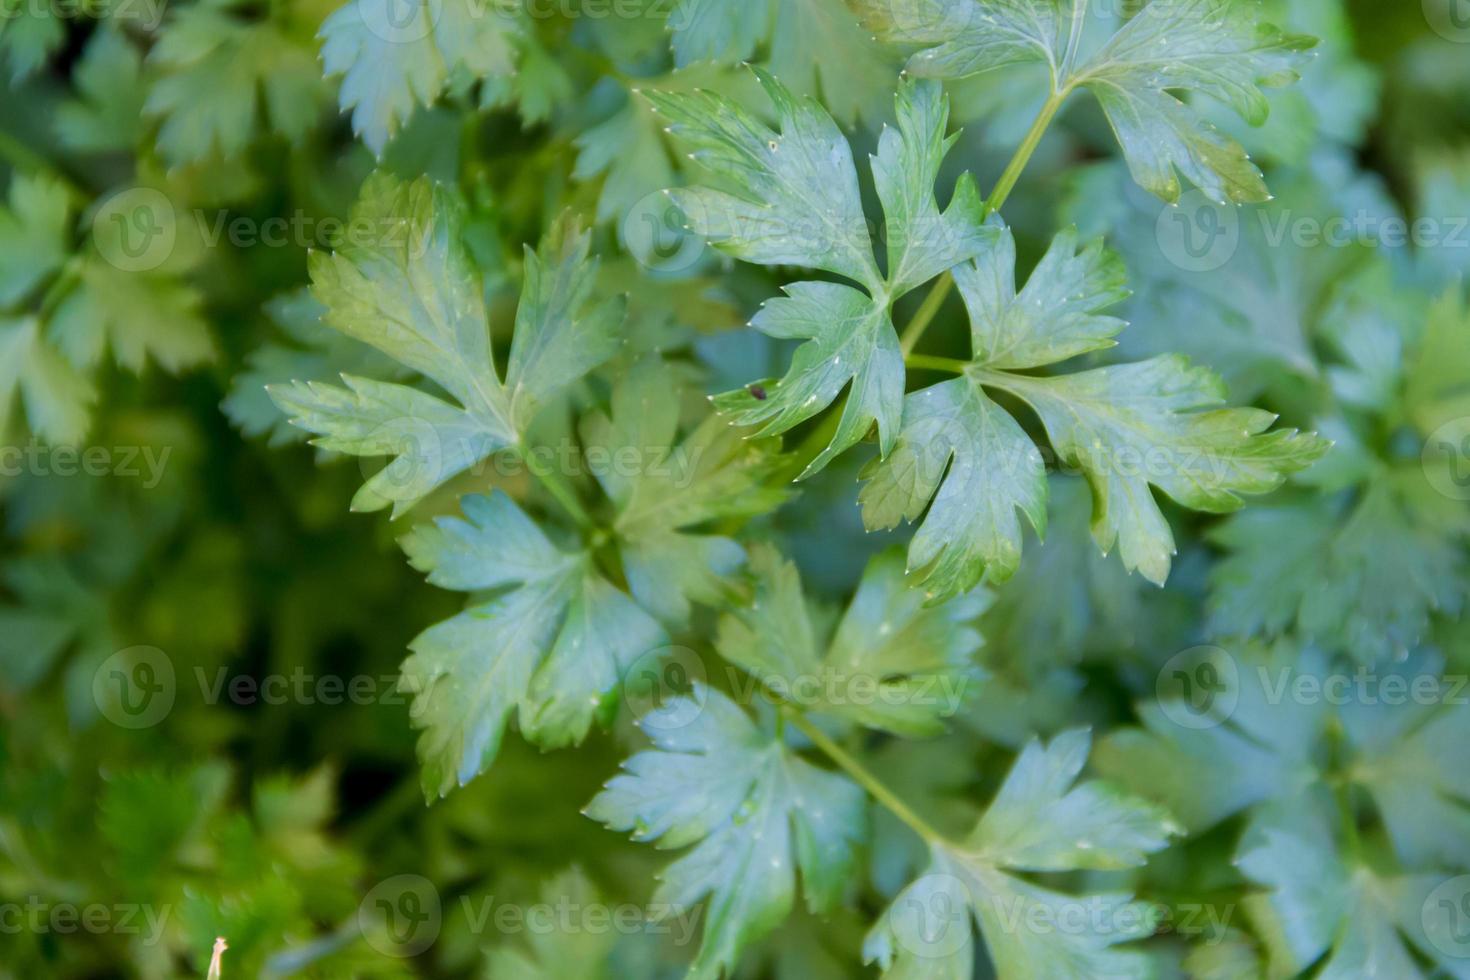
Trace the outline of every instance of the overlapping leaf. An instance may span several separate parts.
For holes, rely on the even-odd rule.
[[[408,184],[377,174],[367,182],[352,216],[353,227],[371,229],[366,240],[349,243],[341,252],[312,255],[313,296],[325,307],[328,325],[375,348],[440,386],[458,405],[415,387],[344,375],[345,386],[300,381],[270,389],[278,405],[328,449],[360,456],[393,456],[397,459],[370,479],[353,500],[355,509],[405,511],[437,486],[498,451],[518,445],[537,412],[560,391],[614,354],[621,342],[615,331],[622,318],[622,301],[592,302],[596,263],[588,258],[590,238],[566,225],[558,226],[536,254],[527,249],[521,297],[505,383],[500,380],[491,356],[488,323],[479,279],[461,239],[462,205],[451,192],[424,179]]]
[[[1163,811],[1093,780],[1074,785],[1086,761],[1091,740],[1087,732],[1073,730],[1057,736],[1048,746],[1034,740],[1026,746],[976,827],[961,845],[932,843],[929,870],[899,894],[867,938],[864,956],[879,963],[888,977],[940,976],[960,979],[972,977],[978,928],[997,974],[1003,977],[1048,977],[1088,980],[1101,975],[1145,976],[1146,953],[1113,947],[1154,933],[1154,912],[1125,893],[1111,892],[1076,897],[1033,884],[1016,872],[1127,868],[1144,864],[1147,855],[1163,848],[1177,828]],[[1086,928],[1077,928],[1079,906],[1091,909]]]
[[[499,0],[438,0],[430,4],[399,0],[351,0],[323,22],[321,59],[328,77],[341,75],[340,103],[343,111],[351,110],[353,128],[375,154],[381,155],[390,139],[419,107],[436,101],[456,74],[481,79],[510,75],[516,68],[516,40],[524,29],[518,3]]]
[[[1212,624],[1216,631],[1274,636],[1293,628],[1314,641],[1368,663],[1409,654],[1428,633],[1435,613],[1454,617],[1468,597],[1461,575],[1470,526],[1457,495],[1456,477],[1464,457],[1457,433],[1464,402],[1464,313],[1461,301],[1451,293],[1431,310],[1415,341],[1410,342],[1412,311],[1394,312],[1401,294],[1386,273],[1355,279],[1331,306],[1325,319],[1343,357],[1326,371],[1341,414],[1329,422],[1338,447],[1311,484],[1330,497],[1309,507],[1299,500],[1287,500],[1235,516],[1211,535],[1228,553],[1211,575]],[[1419,441],[1420,459],[1409,465],[1373,447],[1373,429],[1391,420],[1406,422],[1399,438]]]
[[[1168,577],[1174,538],[1150,488],[1157,487],[1186,507],[1224,513],[1241,507],[1240,495],[1267,492],[1326,452],[1325,442],[1289,431],[1265,432],[1275,417],[1259,410],[1212,408],[1225,399],[1219,379],[1175,356],[1054,376],[1019,373],[1110,346],[1123,323],[1100,312],[1126,295],[1121,264],[1097,244],[1078,251],[1075,232],[1060,233],[1023,290],[1014,288],[1015,256],[1010,230],[1003,230],[992,249],[954,273],[970,315],[973,358],[960,377],[906,396],[904,429],[891,455],[869,465],[861,498],[867,527],[885,528],[924,517],[909,550],[909,568],[922,571],[925,585],[935,602],[973,587],[985,575],[1003,582],[1018,568],[1022,539],[1019,510],[1040,533],[1045,529],[1046,484],[1043,457],[1021,425],[986,392],[991,388],[1019,398],[1038,415],[1059,461],[1082,470],[1093,490],[1093,537],[1105,554],[1117,543],[1125,566],[1160,584]]]
[[[1140,706],[1145,728],[1114,731],[1098,749],[1098,767],[1108,778],[1171,809],[1192,832],[1200,832],[1237,813],[1291,811],[1340,784],[1357,786],[1372,799],[1380,823],[1397,859],[1412,871],[1470,867],[1470,851],[1464,835],[1470,827],[1470,786],[1447,752],[1470,728],[1470,714],[1456,677],[1443,675],[1443,659],[1420,653],[1379,673],[1344,667],[1314,650],[1282,645],[1270,650],[1232,644],[1228,651],[1202,652],[1199,660],[1182,666],[1190,685],[1179,700]],[[1209,766],[1213,777],[1206,787],[1195,778],[1201,766]]]
[[[884,132],[872,169],[886,218],[887,274],[879,270],[861,201],[850,148],[830,116],[814,100],[797,98],[774,77],[757,70],[757,75],[776,108],[779,128],[771,129],[735,103],[712,93],[650,95],[657,109],[671,121],[671,130],[695,149],[694,157],[720,185],[677,189],[671,193],[695,231],[726,253],[756,264],[803,266],[836,274],[862,287],[830,282],[802,282],[786,287],[786,296],[768,302],[751,324],[772,337],[808,340],[796,352],[788,375],[717,397],[716,406],[738,424],[757,426],[762,435],[779,435],[824,410],[847,388],[847,400],[832,441],[806,469],[811,474],[863,438],[876,423],[881,451],[891,449],[900,421],[905,368],[890,313],[894,300],[976,254],[993,236],[980,222],[982,206],[971,179],[961,178],[949,207],[941,213],[933,195],[939,167],[954,138],[946,136],[948,103],[937,83],[901,83],[897,98],[898,129]]]
[[[758,583],[752,605],[734,610],[721,618],[716,645],[722,656],[807,710],[835,715],[863,725],[912,736],[938,735],[980,675],[973,661],[982,639],[969,623],[984,608],[985,597],[977,594],[936,609],[924,609],[921,595],[906,585],[900,558],[892,552],[871,561],[848,608],[830,636],[820,632],[808,609],[797,568],[771,548],[763,547],[753,553],[751,564]]]
[[[1336,980],[1378,975],[1418,980],[1441,976],[1466,977],[1460,899],[1464,892],[1449,871],[1410,873],[1377,867],[1361,855],[1350,854],[1339,836],[1321,797],[1306,806],[1275,810],[1252,823],[1245,836],[1237,863],[1245,876],[1268,891],[1249,896],[1244,907],[1264,938],[1267,954],[1266,973],[1271,976],[1292,976],[1321,963],[1315,976]]]
[[[608,720],[618,712],[617,688],[633,660],[665,642],[659,623],[599,573],[589,552],[560,550],[506,495],[463,498],[464,518],[442,518],[416,529],[402,541],[412,563],[438,587],[490,595],[460,614],[425,631],[410,644],[412,655],[404,662],[400,687],[414,696],[412,717],[424,731],[418,746],[425,794],[441,796],[478,775],[494,760],[508,718],[517,711],[522,733],[546,748],[580,742],[595,720]]]
[[[668,368],[656,356],[641,359],[613,391],[610,415],[592,414],[583,420],[581,431],[586,459],[600,461],[592,468],[617,513],[611,523],[631,592],[645,608],[672,625],[687,622],[692,602],[717,604],[730,596],[728,578],[745,562],[744,550],[730,536],[703,532],[711,522],[766,513],[786,499],[787,491],[770,483],[780,461],[770,440],[750,440],[715,416],[708,416],[679,442],[679,388],[670,382]]]
[[[908,61],[908,70],[921,77],[959,78],[1019,63],[1040,62],[1050,70],[1053,92],[1060,98],[1076,88],[1091,90],[1107,115],[1136,182],[1170,203],[1182,192],[1176,171],[1215,201],[1262,202],[1269,196],[1261,175],[1238,143],[1219,132],[1173,93],[1182,91],[1202,95],[1226,104],[1253,126],[1263,123],[1270,109],[1261,87],[1291,83],[1314,39],[1285,33],[1259,20],[1259,3],[1233,0],[1150,0],[1094,53],[1078,57],[1088,10],[1086,0],[852,0],[862,19],[883,40],[919,50]]]
[[[799,869],[807,907],[815,912],[833,908],[856,869],[857,849],[863,836],[865,802],[862,791],[845,777],[817,768],[794,755],[780,740],[754,724],[744,711],[720,692],[696,684],[687,697],[677,699],[661,712],[667,720],[695,715],[686,725],[645,725],[656,746],[632,757],[586,809],[592,818],[664,848],[693,847],[665,869],[654,901],[685,911],[706,900],[704,939],[687,975],[692,978],[717,978],[732,970],[742,950],[784,921],[793,908]]]
[[[164,158],[176,166],[213,158],[232,157],[244,151],[263,124],[290,140],[300,140],[315,122],[327,99],[307,34],[304,38],[271,19],[251,23],[232,11],[231,3],[212,0],[174,11],[148,57],[158,76],[150,88],[144,111],[162,120],[157,143]]]
[[[676,64],[681,68],[703,60],[731,64],[753,60],[759,48],[766,47],[764,66],[797,94],[819,97],[836,118],[849,126],[860,117],[871,120],[883,111],[896,70],[854,21],[841,0],[681,0],[669,9],[668,26]]]
[[[140,374],[150,360],[174,373],[210,360],[215,350],[201,311],[202,295],[179,277],[196,259],[166,211],[173,206],[157,191],[134,189],[105,200],[92,224],[90,240],[78,243],[74,238],[75,202],[66,186],[51,177],[18,174],[11,182],[8,208],[0,208],[0,344],[6,354],[0,361],[0,433],[6,433],[18,397],[31,429],[51,443],[75,443],[85,435],[96,393],[92,378],[106,350],[121,367]],[[138,268],[129,264],[133,256],[142,256]]]

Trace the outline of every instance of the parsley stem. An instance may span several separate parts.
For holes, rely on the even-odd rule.
[[[781,715],[803,734],[880,804],[931,845],[948,845],[947,839],[907,805],[864,766],[797,710],[787,705],[781,708]]]
[[[963,374],[969,366],[968,362],[953,358],[912,354],[905,357],[905,364],[909,367],[949,373]]]
[[[953,277],[947,269],[930,289],[921,306],[907,325],[900,339],[901,353],[907,358],[946,300],[954,284]]]
[[[91,195],[82,190],[78,183],[45,156],[29,147],[24,141],[10,133],[0,129],[0,158],[9,162],[13,171],[46,175],[61,183],[77,202],[90,201]]]
[[[1054,89],[1041,109],[1027,134],[1006,167],[985,204],[984,217],[988,218],[1001,208],[1011,193],[1069,92],[1069,87],[1058,91]],[[954,278],[947,270],[934,284],[900,337],[900,348],[907,360],[947,298],[954,285]]]
[[[540,467],[528,462],[528,469],[537,480],[575,521],[583,530],[595,529],[596,524],[583,506],[572,487],[567,483],[562,475],[554,470]]]
[[[987,217],[1000,210],[1008,198],[1061,106],[1069,93],[1070,89],[1064,88],[1059,91],[1053,91],[1042,107],[1031,127],[987,199],[985,211]]]
[[[829,408],[819,424],[811,430],[788,458],[787,462],[778,475],[777,483],[784,484],[800,478],[810,465],[831,442],[836,432],[846,405],[847,396],[845,394]]]

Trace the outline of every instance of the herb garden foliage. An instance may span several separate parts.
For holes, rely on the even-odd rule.
[[[1258,978],[1470,977],[1470,786],[1465,771],[1470,439],[1470,35],[1451,3],[1373,5],[1334,0],[640,0],[535,4],[512,0],[114,0],[85,4],[0,0],[2,202],[0,209],[0,977],[203,976],[222,936],[222,976]]]

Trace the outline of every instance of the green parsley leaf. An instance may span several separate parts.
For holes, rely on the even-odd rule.
[[[326,19],[321,28],[321,56],[327,77],[341,75],[340,109],[352,112],[353,129],[379,158],[389,141],[419,106],[430,106],[444,91],[453,76],[462,74],[476,80],[508,75],[515,70],[516,38],[525,29],[518,13],[519,5],[498,0],[446,0],[429,4],[405,4],[400,0],[351,0]]]
[[[672,47],[678,67],[705,60],[746,60],[753,54],[757,45],[766,38],[771,25],[773,9],[770,0],[747,2],[740,0],[680,0],[669,14]]]
[[[613,829],[632,832],[635,840],[655,842],[662,848],[694,847],[664,870],[654,901],[685,911],[701,900],[708,900],[703,943],[690,968],[689,978],[717,978],[732,969],[741,951],[783,922],[794,906],[796,870],[800,869],[808,908],[815,913],[832,908],[853,875],[865,820],[864,793],[845,777],[815,767],[795,756],[781,741],[756,726],[737,705],[720,692],[696,683],[688,694],[665,707],[670,719],[692,712],[696,716],[683,726],[644,725],[656,747],[634,755],[589,805],[586,814]]]
[[[803,595],[799,572],[771,547],[754,548],[750,564],[758,582],[753,603],[722,616],[715,645],[724,658],[746,670],[773,692],[788,692],[802,709],[829,714],[864,725],[910,736],[932,736],[944,732],[945,720],[957,710],[969,684],[981,678],[973,659],[983,640],[970,623],[984,607],[985,597],[977,595],[934,609],[925,609],[918,593],[906,585],[900,557],[890,552],[871,561],[846,612],[831,636],[819,635]],[[811,701],[806,687],[812,684],[820,694]]]
[[[1373,869],[1366,862],[1345,856],[1323,805],[1280,808],[1254,822],[1247,831],[1237,863],[1247,877],[1270,890],[1247,897],[1246,912],[1262,934],[1268,954],[1267,972],[1271,976],[1293,976],[1321,962],[1317,976],[1336,980],[1377,975],[1422,980],[1432,976],[1465,976],[1464,964],[1451,953],[1463,945],[1434,902],[1436,888],[1451,877],[1446,873],[1404,874]],[[1422,956],[1439,969],[1429,972],[1418,965]]]
[[[497,753],[504,728],[512,712],[518,712],[522,733],[544,748],[580,743],[596,719],[607,723],[617,711],[617,691],[626,670],[637,657],[661,645],[666,637],[656,621],[596,571],[590,553],[559,550],[509,498],[498,492],[489,497],[469,496],[460,501],[466,518],[442,518],[416,528],[401,541],[414,566],[426,573],[431,584],[460,591],[493,594],[455,617],[428,629],[411,643],[412,654],[403,664],[400,687],[414,696],[412,718],[424,731],[418,746],[426,796],[442,796],[487,769]]]
[[[1463,525],[1449,538],[1441,511],[1445,504],[1416,469],[1382,470],[1363,486],[1349,507],[1342,499],[1310,506],[1297,501],[1268,505],[1237,514],[1209,534],[1212,541],[1228,551],[1211,573],[1211,627],[1223,632],[1276,636],[1293,629],[1331,649],[1344,649],[1366,664],[1414,649],[1427,632],[1435,611],[1454,616],[1467,599],[1461,578]]]
[[[90,153],[129,150],[135,145],[140,135],[147,89],[143,79],[143,58],[136,46],[119,30],[102,27],[90,40],[73,74],[73,79],[79,97],[60,106],[57,111],[56,130],[60,141],[73,150]]]
[[[855,0],[861,17],[883,41],[922,48],[909,59],[908,70],[919,77],[959,78],[1019,63],[1040,62],[1050,70],[1053,92],[1063,97],[1077,87],[1090,89],[1106,113],[1136,182],[1168,202],[1176,202],[1182,192],[1176,171],[1214,200],[1242,203],[1268,200],[1269,195],[1261,176],[1240,145],[1218,131],[1172,93],[1179,91],[1198,93],[1224,103],[1252,125],[1264,123],[1270,108],[1261,87],[1289,84],[1297,79],[1296,69],[1316,39],[1287,34],[1259,20],[1259,3],[1233,0],[1151,0],[1089,57],[1078,58],[1087,6],[1084,0]]]
[[[1153,912],[1124,892],[1071,896],[1032,884],[1014,872],[1128,868],[1143,864],[1148,854],[1162,849],[1177,829],[1163,811],[1092,780],[1074,786],[1089,753],[1090,733],[1074,730],[1058,735],[1048,746],[1034,740],[1024,748],[989,808],[963,844],[932,843],[930,869],[898,895],[868,937],[864,950],[867,960],[879,962],[888,977],[937,976],[970,978],[976,946],[969,920],[973,917],[999,976],[1076,978],[1082,980],[1105,975],[1141,975],[1146,954],[1111,948],[1154,932]],[[1060,927],[1064,915],[1076,920],[1083,908],[1090,910],[1089,928]],[[1031,928],[1037,921],[1057,924],[1050,928]]]
[[[326,381],[340,375],[374,375],[398,380],[411,372],[374,348],[328,327],[321,319],[326,309],[305,289],[278,296],[264,304],[267,316],[293,343],[267,343],[247,356],[245,370],[236,376],[220,408],[248,436],[267,436],[272,447],[304,441],[309,433],[291,423],[268,393],[269,388],[296,380]]]
[[[7,207],[0,210],[0,275],[0,308],[12,309],[32,294],[44,280],[59,269],[70,253],[71,223],[71,206],[65,186],[58,181],[39,175],[16,174],[11,183]]]
[[[750,61],[763,44],[769,48],[765,68],[797,94],[817,97],[843,124],[851,124],[859,118],[875,119],[883,112],[896,71],[850,16],[841,0],[683,0],[669,13],[668,22],[676,65],[682,68],[703,60],[727,64]]]
[[[24,0],[0,0],[0,52],[10,64],[12,82],[19,82],[37,71],[63,42],[66,34],[64,21],[53,4],[48,1],[44,6]]]
[[[1123,322],[1099,313],[1126,295],[1121,264],[1097,243],[1078,252],[1075,230],[1059,233],[1023,291],[1014,289],[1015,255],[1010,231],[1003,228],[991,250],[954,273],[970,315],[973,360],[961,377],[906,396],[903,430],[891,455],[869,464],[860,498],[868,528],[888,528],[925,517],[910,546],[909,561],[935,602],[970,589],[986,575],[1003,582],[1019,568],[1022,540],[1018,509],[1040,534],[1045,528],[1046,481],[1043,457],[1014,418],[987,395],[987,387],[1021,398],[1039,417],[1059,458],[1086,474],[1094,494],[1093,537],[1105,554],[1118,542],[1125,566],[1160,584],[1168,577],[1174,538],[1149,488],[1156,485],[1186,507],[1224,513],[1240,507],[1239,494],[1260,494],[1279,487],[1286,473],[1304,468],[1327,451],[1323,440],[1285,430],[1262,435],[1275,417],[1254,409],[1207,409],[1225,397],[1217,377],[1174,356],[1050,377],[1018,373],[1110,346]]]
[[[832,442],[803,473],[809,476],[864,437],[876,422],[882,453],[892,448],[902,414],[903,360],[891,318],[892,303],[927,280],[978,254],[993,235],[980,222],[982,207],[972,181],[962,177],[949,208],[941,214],[933,196],[940,163],[954,141],[945,137],[949,106],[938,84],[904,82],[897,96],[898,130],[885,133],[872,166],[887,219],[887,275],[879,272],[862,206],[850,148],[830,116],[814,100],[797,98],[770,74],[754,69],[777,111],[779,130],[770,129],[731,100],[709,92],[649,95],[676,135],[695,147],[694,159],[732,190],[698,187],[670,192],[696,232],[726,253],[760,265],[801,265],[838,274],[863,288],[828,282],[801,282],[785,287],[786,296],[769,302],[751,325],[773,337],[809,340],[798,349],[787,377],[717,397],[716,406],[737,424],[759,426],[759,435],[779,435],[824,410],[848,387],[847,401]]]
[[[1470,415],[1470,307],[1457,289],[1450,289],[1430,310],[1412,356],[1405,367],[1404,400],[1406,412],[1421,432],[1428,436],[1445,423]]]
[[[233,13],[229,0],[218,0],[180,9],[166,23],[148,58],[156,73],[144,110],[162,120],[157,146],[171,165],[179,166],[212,158],[237,156],[249,145],[264,115],[273,131],[298,142],[315,123],[327,97],[309,43],[271,20],[252,23]]]
[[[568,977],[596,980],[613,976],[608,960],[617,944],[620,930],[602,929],[575,920],[566,926],[551,930],[527,929],[524,945],[508,943],[486,952],[487,976],[514,978],[518,980],[563,980]],[[573,867],[547,880],[542,890],[542,901],[549,907],[574,909],[585,915],[588,910],[605,907],[606,899],[581,869]]]
[[[1171,702],[1147,701],[1137,705],[1143,729],[1125,728],[1109,734],[1099,743],[1095,764],[1104,777],[1168,808],[1191,832],[1202,832],[1228,817],[1271,800],[1294,800],[1319,778],[1316,754],[1330,717],[1324,703],[1289,696],[1290,684],[1299,676],[1324,676],[1330,667],[1320,653],[1311,652],[1299,659],[1297,647],[1264,648],[1232,646],[1224,663],[1206,648],[1201,660],[1182,666],[1190,683],[1200,681],[1208,686],[1183,690],[1185,699]],[[1208,765],[1213,776],[1206,785],[1195,779],[1201,765]]]
[[[589,259],[590,237],[563,223],[553,230],[538,252],[526,251],[525,274],[505,383],[501,383],[492,359],[486,311],[479,280],[462,240],[463,205],[450,191],[423,178],[408,185],[381,173],[366,182],[349,224],[367,230],[368,240],[350,242],[337,254],[312,254],[313,296],[325,307],[328,324],[352,338],[367,344],[436,383],[459,404],[405,385],[345,375],[346,388],[314,381],[270,388],[272,398],[298,424],[318,436],[321,447],[358,456],[396,456],[395,462],[371,478],[354,498],[353,509],[369,511],[391,506],[396,517],[444,482],[502,449],[518,446],[538,411],[564,388],[615,354],[621,342],[615,331],[622,318],[622,301],[591,302],[597,264]]]
[[[680,391],[670,383],[668,368],[656,357],[644,357],[613,390],[610,417],[595,412],[585,417],[580,428],[586,459],[600,461],[593,471],[617,511],[612,523],[629,588],[642,606],[669,624],[682,626],[689,618],[691,601],[719,605],[732,592],[725,578],[736,573],[746,558],[737,542],[722,534],[698,533],[701,527],[717,520],[752,517],[776,508],[787,496],[786,490],[771,486],[771,477],[782,461],[769,440],[749,440],[717,416],[709,415],[681,442],[676,442]]]
[[[1456,694],[1458,681],[1443,676],[1443,660],[1428,654],[1416,654],[1377,673],[1343,668],[1316,650],[1284,644],[1271,649],[1247,646],[1201,653],[1201,659],[1181,668],[1189,684],[1176,700],[1139,705],[1145,729],[1123,729],[1110,734],[1099,747],[1097,765],[1108,778],[1168,807],[1195,833],[1249,809],[1258,815],[1278,809],[1291,810],[1343,783],[1367,793],[1397,858],[1410,868],[1470,867],[1470,850],[1464,835],[1470,828],[1470,784],[1445,752],[1466,735],[1470,714]],[[1207,788],[1194,778],[1202,765],[1213,773]]]

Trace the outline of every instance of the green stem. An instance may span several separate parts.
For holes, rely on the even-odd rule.
[[[13,171],[44,174],[60,182],[78,202],[90,201],[90,195],[84,192],[75,180],[65,173],[53,162],[10,133],[0,130],[0,158],[10,162]]]
[[[63,300],[67,297],[80,280],[82,263],[80,258],[73,256],[64,266],[59,274],[42,296],[38,310],[38,314],[43,320],[50,317]]]
[[[16,170],[38,171],[48,174],[53,168],[48,160],[11,134],[0,130],[0,156],[9,161]]]
[[[352,844],[362,847],[377,842],[383,834],[410,813],[423,810],[425,806],[424,795],[416,775],[408,775],[385,795],[373,803],[366,813],[351,824],[346,831],[346,837]]]
[[[1346,769],[1344,763],[1350,754],[1345,731],[1340,722],[1335,722],[1328,727],[1326,734],[1328,745],[1329,779],[1338,809],[1339,825],[1344,851],[1356,860],[1361,858],[1362,847],[1353,806],[1351,773]]]
[[[552,469],[543,469],[527,460],[527,467],[530,472],[582,529],[589,531],[596,528],[596,524],[584,507],[571,485],[565,481],[563,475]]]
[[[831,442],[837,431],[846,403],[845,395],[828,409],[827,413],[816,427],[812,429],[797,447],[777,475],[777,483],[784,484],[800,478],[811,464]]]
[[[930,289],[921,306],[907,325],[900,339],[901,352],[907,358],[945,302],[954,284],[953,276],[947,269]]]
[[[1022,142],[1010,160],[986,202],[984,210],[985,218],[998,211],[1005,203],[1070,91],[1067,86],[1059,91],[1055,89],[1046,101]],[[947,270],[933,285],[913,318],[906,327],[900,340],[901,351],[907,359],[939,311],[954,285],[953,276]]]
[[[999,179],[986,203],[985,213],[987,217],[1000,210],[1008,198],[1061,106],[1069,93],[1069,87],[1053,92],[1041,109],[1027,134]]]
[[[931,845],[948,846],[948,840],[899,798],[863,765],[799,712],[788,705],[782,707],[781,714],[880,804]]]
[[[969,368],[969,363],[958,359],[934,356],[912,354],[905,357],[905,364],[912,368],[949,373],[962,374]]]

